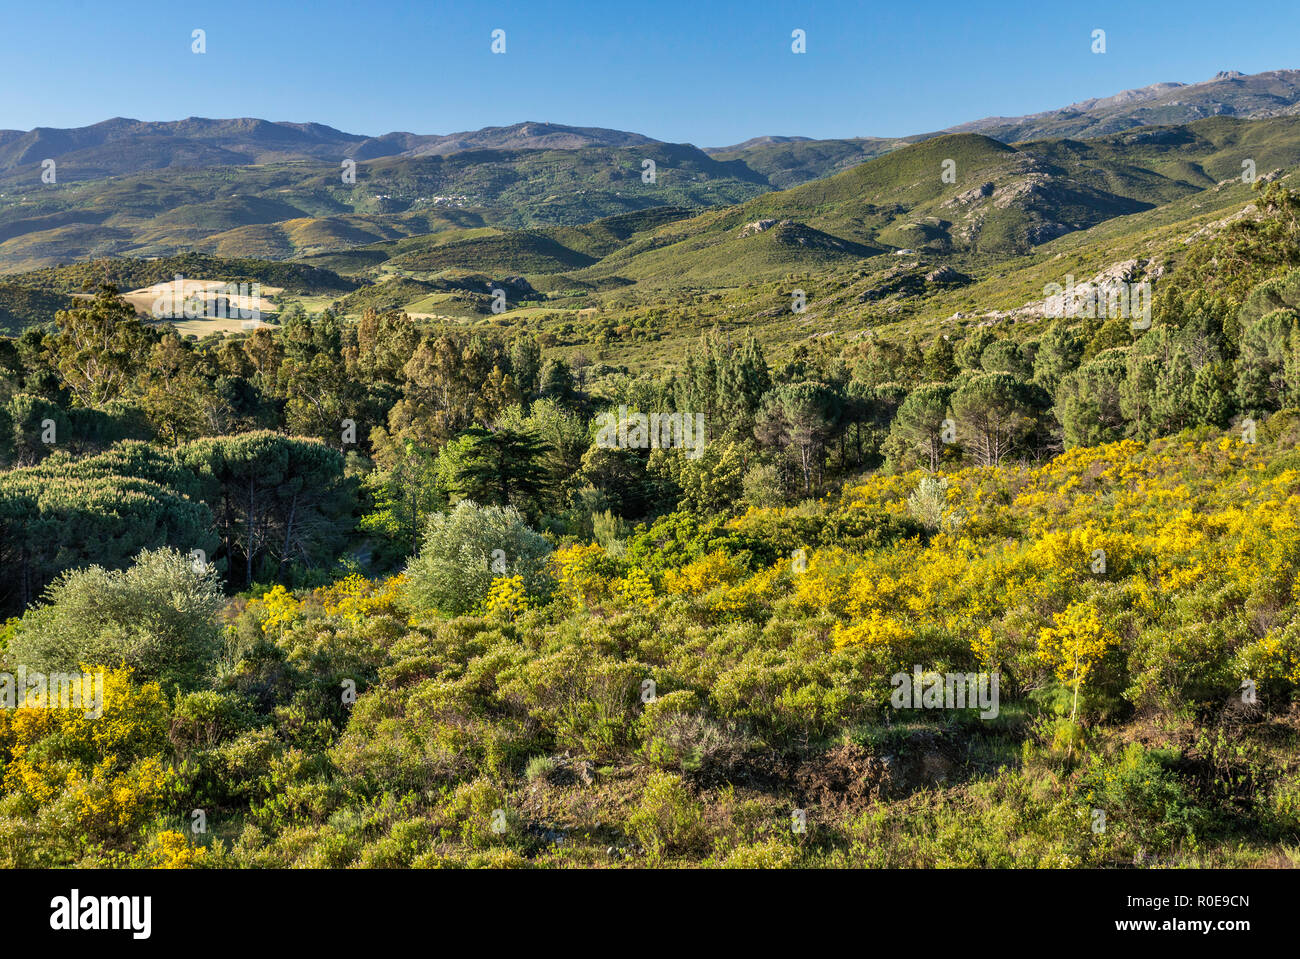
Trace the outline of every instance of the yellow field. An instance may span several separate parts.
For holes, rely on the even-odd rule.
[[[278,306],[269,298],[282,292],[282,287],[258,286],[261,296],[226,291],[234,285],[220,280],[183,279],[163,282],[122,294],[122,298],[133,306],[138,314],[149,319],[169,321],[179,332],[201,337],[215,332],[228,333],[251,329],[261,324],[261,319],[243,319],[238,312],[256,310],[263,314],[278,313]],[[92,298],[91,294],[77,294],[81,298]],[[198,315],[185,316],[187,310]]]

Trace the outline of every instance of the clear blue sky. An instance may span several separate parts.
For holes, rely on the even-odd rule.
[[[1300,67],[1300,3],[1139,0],[1088,3],[907,0],[889,3],[674,0],[502,3],[337,0],[109,3],[8,0],[0,18],[0,129],[82,126],[118,115],[146,120],[243,116],[322,123],[370,136],[394,130],[443,134],[528,120],[625,129],[670,141],[714,147],[765,134],[812,136],[900,135],[933,130],[989,115],[1019,115],[1159,81],[1200,81],[1225,68],[1253,72]],[[1090,34],[1097,27],[1107,32],[1107,53],[1092,54]],[[791,53],[791,30],[806,30],[807,54]],[[505,29],[507,53],[492,55],[490,33]],[[191,31],[206,30],[207,53],[191,53]]]

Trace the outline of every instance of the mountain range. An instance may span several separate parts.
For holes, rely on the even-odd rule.
[[[482,314],[484,280],[514,276],[520,289],[605,295],[632,288],[658,291],[774,282],[795,271],[839,271],[852,302],[870,307],[926,289],[930,273],[948,290],[990,275],[999,265],[1122,222],[1122,232],[1150,230],[1224,208],[1249,193],[1240,181],[1245,161],[1265,177],[1300,164],[1300,70],[1247,76],[1228,71],[1200,84],[1162,83],[1028,117],[988,118],[945,131],[898,138],[823,140],[773,135],[708,150],[614,130],[531,122],[442,136],[393,133],[367,138],[320,125],[245,119],[154,123],[117,119],[75,130],[0,131],[0,270],[21,307],[10,329],[76,289],[77,270],[47,272],[53,266],[106,257],[154,258],[201,254],[209,264],[287,261],[318,270],[308,288],[343,293],[345,310],[375,306]],[[40,183],[41,159],[56,160],[57,182]],[[355,161],[355,182],[346,182],[346,160]]]
[[[591,147],[624,148],[662,143],[644,135],[610,129],[530,122],[443,135],[392,132],[374,137],[347,133],[319,123],[274,122],[255,118],[215,119],[195,118],[157,123],[116,117],[87,127],[67,129],[0,130],[0,175],[40,168],[41,161],[51,158],[66,168],[61,176],[67,181],[178,167],[261,164],[288,160],[444,156],[474,150],[572,150]],[[760,155],[778,149],[791,156],[807,152],[809,144],[850,144],[863,160],[897,145],[944,133],[976,132],[1007,142],[1060,137],[1087,138],[1149,125],[1172,125],[1220,115],[1251,119],[1300,113],[1300,70],[1279,70],[1253,75],[1226,70],[1201,83],[1163,82],[1101,98],[1088,99],[1060,109],[1016,117],[989,117],[930,133],[898,138],[862,137],[822,140],[799,136],[758,136],[732,146],[704,148],[707,154],[726,157]]]

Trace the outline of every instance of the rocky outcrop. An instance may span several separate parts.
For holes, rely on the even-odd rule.
[[[987,182],[979,186],[963,192],[954,197],[946,202],[945,206],[968,205],[994,194],[995,186],[994,182]]]
[[[928,273],[925,278],[928,283],[943,285],[959,285],[971,282],[970,277],[949,266],[942,266]]]
[[[778,222],[788,223],[791,221],[779,221],[774,218],[767,218],[754,221],[745,225],[741,230],[739,235],[742,238],[763,232],[778,224]]]

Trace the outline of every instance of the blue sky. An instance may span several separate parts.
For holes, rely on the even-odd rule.
[[[915,134],[990,115],[1020,115],[1159,81],[1200,81],[1225,68],[1253,72],[1300,67],[1300,3],[1133,0],[1124,3],[990,2],[718,2],[677,0],[502,3],[436,2],[402,4],[353,0],[92,3],[49,0],[8,3],[0,22],[0,129],[82,126],[118,115],[147,120],[244,116],[322,123],[370,136],[394,130],[443,134],[528,120],[625,129],[670,141],[715,147],[766,133],[824,137]],[[491,54],[491,31],[506,30],[506,54]],[[791,53],[791,31],[806,30],[807,53]],[[206,30],[207,53],[191,53],[192,30]],[[1091,53],[1092,30],[1106,30],[1107,53]]]

